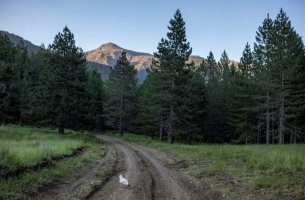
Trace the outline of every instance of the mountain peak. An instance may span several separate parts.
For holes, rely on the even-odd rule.
[[[113,43],[109,42],[107,43],[103,44],[99,47],[101,48],[108,49],[123,49],[123,48]]]
[[[146,53],[129,50],[121,47],[111,42],[108,42],[93,50],[86,52],[86,59],[91,62],[97,63],[110,66],[114,66],[121,55],[122,51],[126,51],[128,61],[133,65],[134,65],[138,72],[139,71],[144,70],[148,68],[150,68],[151,62],[152,64],[153,55]],[[203,60],[204,59],[198,56],[191,56],[189,61],[194,61],[196,65],[200,65]]]

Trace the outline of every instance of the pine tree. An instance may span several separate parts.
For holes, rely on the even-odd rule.
[[[191,54],[192,50],[189,43],[186,38],[185,23],[179,10],[177,10],[175,14],[173,19],[170,20],[170,24],[168,27],[169,31],[167,34],[167,39],[162,38],[160,43],[158,45],[158,52],[154,54],[154,66],[155,70],[160,72],[159,75],[160,84],[162,89],[161,94],[162,103],[163,107],[162,112],[163,121],[168,135],[168,142],[173,143],[175,135],[181,133],[183,125],[183,118],[185,118],[181,112],[179,108],[183,103],[185,96],[184,92],[187,81],[189,70],[187,67],[186,62]]]
[[[304,60],[304,47],[303,43],[301,39],[296,33],[288,17],[285,12],[281,9],[279,13],[274,21],[274,36],[273,40],[274,46],[271,53],[272,55],[271,59],[274,64],[276,69],[278,73],[276,77],[275,77],[277,85],[276,87],[277,89],[276,97],[278,102],[279,108],[278,112],[279,120],[278,124],[279,132],[278,131],[279,143],[281,144],[285,142],[285,135],[290,135],[290,139],[296,136],[295,125],[294,127],[293,123],[295,116],[288,115],[289,110],[296,110],[295,105],[295,99],[302,98],[300,95],[291,94],[291,88],[294,92],[298,87],[290,82],[294,82],[294,78],[291,73],[295,68],[303,64],[301,60],[303,58]]]
[[[233,106],[232,110],[233,114],[233,119],[231,119],[231,123],[234,127],[235,131],[237,131],[238,141],[239,143],[243,139],[246,145],[249,140],[249,136],[253,129],[253,111],[254,107],[253,94],[253,79],[252,75],[253,61],[253,57],[251,49],[249,44],[247,43],[243,52],[243,54],[240,60],[239,66],[239,70],[235,79],[235,92],[233,95]]]
[[[201,69],[203,72],[203,77],[205,77],[206,93],[206,111],[207,115],[204,121],[205,139],[208,142],[217,142],[221,141],[222,128],[220,124],[223,119],[223,114],[221,105],[222,105],[223,96],[221,94],[221,72],[219,66],[216,61],[212,52],[210,52],[205,62],[201,65]]]
[[[261,116],[265,116],[266,131],[266,143],[269,144],[270,142],[270,123],[271,113],[274,108],[271,103],[272,101],[271,97],[273,96],[272,91],[274,91],[274,87],[272,78],[275,70],[270,59],[270,52],[272,47],[272,43],[273,25],[274,27],[273,21],[269,17],[269,13],[266,18],[263,22],[263,25],[259,27],[256,36],[256,41],[257,41],[254,45],[255,69],[255,74],[257,81],[257,95],[256,99],[258,104],[259,104],[257,112],[258,123],[257,127],[258,135],[260,135],[261,123]]]
[[[204,137],[203,132],[204,134],[204,125],[203,123],[205,119],[206,115],[206,104],[205,81],[201,74],[199,70],[191,72],[190,77],[186,85],[185,89],[185,93],[187,96],[184,101],[181,109],[184,114],[183,122],[185,131],[182,131],[183,135],[181,135],[186,137],[187,142],[191,142],[192,139],[199,137],[200,141],[202,141]]]
[[[3,35],[0,34],[0,116],[1,122],[11,123],[16,121],[14,110],[14,96],[13,82],[15,74],[14,70],[15,56],[17,50],[13,45],[7,36]]]
[[[220,124],[219,125],[221,128],[221,143],[228,142],[228,141],[230,137],[230,133],[229,126],[228,122],[230,117],[230,111],[231,107],[230,103],[232,91],[232,88],[230,84],[231,78],[229,60],[228,56],[225,50],[224,50],[218,63],[219,70],[220,76],[220,85],[219,92],[221,92],[217,95],[220,95],[220,108],[222,115],[221,115],[219,120]]]
[[[85,94],[83,110],[82,111],[84,114],[84,128],[91,129],[97,129],[102,130],[105,128],[104,125],[104,121],[103,117],[104,111],[103,105],[104,99],[104,95],[103,82],[100,74],[95,70],[89,70],[87,74],[87,78]]]
[[[28,71],[26,76],[28,84],[27,96],[29,97],[27,100],[23,118],[24,118],[25,123],[33,125],[41,125],[46,126],[50,125],[51,120],[49,116],[49,104],[50,106],[49,100],[50,95],[48,91],[47,84],[48,77],[52,76],[51,67],[49,64],[48,53],[44,46],[41,46],[41,49],[36,53],[31,55],[28,66]]]
[[[75,128],[81,118],[82,118],[80,110],[82,105],[79,104],[82,100],[85,89],[86,77],[86,62],[84,54],[80,48],[76,47],[73,33],[66,27],[64,27],[63,32],[56,35],[53,42],[48,49],[50,52],[50,64],[52,68],[52,72],[48,78],[48,83],[47,87],[50,94],[50,113],[59,129],[59,133],[64,133],[64,128],[67,127]]]
[[[25,45],[21,42],[15,47],[11,42],[7,36],[0,35],[0,97],[1,117],[3,122],[16,123],[21,123],[23,119],[24,108],[27,97],[27,83],[25,75],[26,75],[28,64],[27,66],[28,58],[27,51]]]
[[[157,85],[158,83],[156,79],[156,73],[149,73],[142,85],[140,86],[138,90],[138,94],[137,117],[137,122],[138,130],[136,130],[140,133],[146,133],[150,135],[152,137],[159,131],[160,115],[160,109],[159,99],[158,97],[159,93]],[[163,134],[159,135],[160,140],[162,140],[162,135]]]
[[[298,36],[293,28],[289,19],[285,12],[281,9],[275,20],[273,21],[268,17],[264,20],[262,28],[260,26],[256,38],[257,42],[254,49],[255,55],[256,71],[256,75],[260,80],[266,92],[266,102],[260,105],[262,111],[265,112],[266,120],[266,143],[270,143],[270,133],[271,131],[273,140],[277,139],[280,144],[285,143],[285,136],[290,136],[290,141],[295,141],[296,137],[300,137],[300,132],[301,128],[297,127],[295,123],[297,121],[299,110],[297,107],[302,107],[304,101],[300,101],[304,94],[304,90],[300,89],[302,84],[302,78],[298,80],[294,76],[298,77],[295,72],[303,65],[304,51],[304,46],[301,37]],[[272,129],[270,132],[270,119],[272,119]]]
[[[107,92],[109,98],[105,108],[107,113],[106,116],[107,120],[107,124],[112,127],[117,129],[122,135],[124,131],[130,129],[130,125],[133,115],[135,111],[136,93],[137,82],[136,77],[136,71],[134,66],[130,65],[129,61],[128,61],[126,56],[126,52],[123,51],[119,59],[114,67],[110,72],[108,85]]]

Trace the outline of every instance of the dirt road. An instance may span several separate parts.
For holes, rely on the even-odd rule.
[[[183,200],[192,199],[211,199],[211,193],[207,194],[207,192],[203,187],[199,187],[189,178],[173,169],[167,168],[165,164],[149,151],[141,147],[125,142],[105,136],[99,136],[104,142],[110,146],[113,146],[117,153],[118,160],[116,172],[119,172],[109,180],[102,189],[96,192],[90,199],[109,199],[118,200],[127,199],[131,200],[140,199],[142,200],[147,199],[179,199]],[[130,187],[124,187],[119,184],[118,177],[119,174],[123,174],[123,176],[127,178],[130,183]],[[212,199],[217,198],[218,197],[212,194]]]
[[[65,183],[56,184],[39,192],[39,193],[29,198],[30,199],[85,199],[96,200],[100,199],[107,200],[172,200],[190,200],[213,199],[220,199],[219,194],[209,190],[199,184],[193,179],[188,177],[171,165],[170,165],[163,159],[158,158],[157,153],[137,145],[102,135],[96,136],[103,141],[107,146],[107,150],[104,156],[94,164],[85,170],[67,180]],[[92,188],[92,182],[96,182],[98,173],[106,173],[111,175],[108,179],[104,179]],[[119,175],[122,174],[130,183],[129,187],[119,184]],[[109,174],[109,168],[111,172]]]

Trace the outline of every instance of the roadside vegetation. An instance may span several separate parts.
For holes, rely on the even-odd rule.
[[[33,128],[14,126],[0,126],[0,169],[1,173],[0,184],[0,199],[14,198],[19,199],[26,195],[32,194],[41,188],[56,181],[63,181],[68,177],[82,169],[99,158],[103,154],[105,147],[97,140],[89,134],[70,131],[63,135],[58,134],[55,130],[40,128]],[[22,172],[16,174],[12,173],[8,176],[4,176],[8,171],[13,172],[14,170]],[[47,163],[34,169],[31,167],[40,163]],[[78,154],[73,154],[77,149],[81,149]],[[32,170],[27,171],[28,168]]]
[[[175,167],[200,180],[209,188],[222,192],[227,199],[243,199],[276,198],[301,199],[305,197],[304,185],[305,185],[305,144],[291,145],[240,145],[198,144],[189,144],[177,143],[170,145],[147,136],[131,134],[125,134],[122,136],[115,132],[108,131],[106,134],[113,137],[118,137],[123,140],[135,143],[169,154],[173,161],[170,166]]]

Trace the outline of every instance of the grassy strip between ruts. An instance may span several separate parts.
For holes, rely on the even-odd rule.
[[[194,145],[176,143],[171,145],[165,142],[159,142],[157,139],[153,140],[148,136],[129,134],[120,135],[114,132],[109,131],[105,133],[110,136],[118,137],[126,141],[137,143],[160,151],[171,155],[175,160],[175,166],[204,182],[208,187],[221,192],[226,199],[275,199],[279,198],[290,199],[305,199],[305,144],[287,145],[230,145],[208,144],[192,144]]]
[[[100,142],[91,135],[84,133],[78,133],[73,131],[69,131],[64,135],[57,134],[55,130],[35,128],[31,128],[14,126],[1,126],[0,129],[0,151],[1,161],[0,165],[2,169],[10,169],[32,165],[45,159],[50,159],[55,156],[63,154],[68,154],[77,148],[82,146],[85,148],[85,152],[79,156],[70,158],[58,163],[55,167],[43,169],[31,172],[27,172],[16,177],[12,177],[5,179],[0,179],[0,199],[12,198],[17,199],[22,198],[23,194],[36,192],[41,186],[51,183],[55,181],[60,181],[78,171],[99,158],[104,151],[105,146],[100,144]]]

